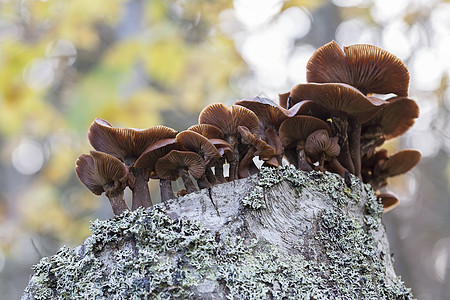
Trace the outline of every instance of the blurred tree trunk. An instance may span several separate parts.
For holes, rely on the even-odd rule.
[[[412,295],[395,274],[381,215],[382,208],[370,188],[363,186],[354,177],[351,189],[346,187],[340,176],[328,173],[305,173],[287,167],[277,170],[265,169],[258,175],[205,189],[156,206],[147,212],[139,211],[126,214],[114,220],[97,221],[92,224],[93,234],[80,246],[74,249],[63,249],[55,256],[43,259],[35,268],[35,273],[26,289],[22,299],[67,297],[71,299],[88,295],[92,298],[212,299],[410,299]]]

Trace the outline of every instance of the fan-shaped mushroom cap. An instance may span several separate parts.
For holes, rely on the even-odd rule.
[[[363,127],[375,126],[379,126],[383,134],[384,139],[387,140],[394,138],[403,134],[415,123],[415,119],[419,117],[419,108],[414,100],[404,97],[396,97],[387,100],[388,104],[381,109],[369,122],[363,125]]]
[[[167,139],[163,139],[156,142],[147,148],[134,163],[132,167],[139,168],[145,168],[150,170],[150,172],[154,172],[155,170],[157,160],[162,157],[169,153],[172,150],[176,150],[179,146],[179,142],[174,138]]]
[[[216,138],[216,139],[220,139],[224,138],[223,134],[219,128],[215,126],[208,124],[197,124],[191,126],[187,129],[198,133],[209,139]]]
[[[334,40],[318,49],[309,60],[307,64],[307,81],[319,83],[345,83],[353,86],[365,94],[371,93],[384,94],[394,93],[399,96],[407,96],[409,83],[409,73],[404,63],[398,58],[392,54],[380,48],[370,45],[353,45],[346,47],[342,50]]]
[[[393,177],[407,172],[411,169],[418,164],[421,158],[421,153],[416,150],[403,150],[391,156],[380,165],[380,171],[389,177]]]
[[[156,164],[156,171],[159,178],[171,180],[176,180],[180,175],[180,170],[184,169],[189,171],[190,174],[196,179],[201,178],[205,171],[205,163],[202,157],[198,154],[190,151],[185,151],[173,150],[166,155],[158,160]]]
[[[99,177],[96,173],[94,160],[93,160],[92,156],[85,154],[81,154],[78,158],[76,162],[76,166],[75,168],[76,174],[80,181],[92,192],[96,195],[101,195],[104,191],[103,185],[100,181]]]
[[[385,192],[380,194],[376,196],[380,199],[383,206],[383,213],[385,213],[393,209],[399,205],[399,201],[396,196],[390,193]]]
[[[230,110],[224,105],[220,103],[216,104],[212,104],[204,108],[200,114],[199,119],[199,124],[208,124],[213,125],[217,127],[222,131],[225,136],[236,135],[238,132],[238,126],[246,126],[253,133],[258,133],[260,129],[260,125],[259,120],[255,113],[248,109],[242,106],[234,105],[230,106]]]
[[[210,162],[215,160],[221,157],[220,152],[216,148],[207,138],[200,134],[196,132],[187,130],[188,131],[183,131],[177,134],[176,139],[188,150],[192,151],[201,155],[207,164]]]
[[[330,138],[327,130],[323,129],[322,130],[318,130],[309,135],[305,143],[305,152],[309,155],[313,162],[320,160],[321,153],[325,155],[325,160],[330,160],[331,157],[337,157],[340,152],[340,147],[338,144],[338,138],[334,137]]]
[[[296,148],[299,142],[305,142],[309,135],[315,131],[323,129],[327,130],[327,132],[331,132],[331,130],[327,123],[317,118],[309,116],[295,116],[284,121],[280,126],[279,131],[279,135],[284,147],[287,148]]]
[[[272,127],[277,129],[284,120],[295,115],[295,113],[280,106],[271,100],[266,98],[258,97],[247,99],[241,100],[236,102],[236,105],[244,106],[254,112],[256,115],[263,123],[267,127]]]
[[[100,195],[108,190],[107,186],[113,187],[116,184],[114,183],[124,179],[127,173],[126,168],[120,160],[112,156],[105,153],[94,151],[90,151],[90,155],[80,155],[77,160],[75,169],[78,177],[83,184],[96,195]]]
[[[91,150],[90,155],[80,155],[77,160],[75,169],[78,177],[83,184],[96,195],[100,195],[104,192],[109,199],[113,211],[116,216],[128,209],[125,201],[123,197],[123,192],[126,186],[127,173],[127,169],[123,163],[118,159],[108,154]]]
[[[107,153],[116,157],[124,161],[127,158],[137,159],[149,146],[162,139],[175,137],[177,133],[174,129],[161,125],[142,130],[140,130],[129,128],[120,128],[112,127],[111,124],[104,120],[98,118],[94,120],[89,129],[88,137],[91,144],[95,150]]]
[[[317,83],[311,83],[307,84],[300,84],[294,87],[291,92],[291,97],[295,103],[305,100],[312,100],[324,108],[331,112],[342,112],[354,118],[357,123],[361,124],[366,122],[372,118],[383,106],[388,104],[386,101],[371,97],[372,98],[367,97],[353,87],[346,84],[336,83],[325,83],[321,84]]]

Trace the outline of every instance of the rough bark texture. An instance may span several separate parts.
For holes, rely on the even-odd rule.
[[[91,222],[93,234],[82,244],[74,249],[63,248],[54,256],[42,259],[34,268],[35,272],[21,299],[267,299],[412,299],[410,291],[395,274],[384,227],[381,222],[382,207],[377,201],[372,190],[353,177],[351,188],[347,188],[341,177],[331,173],[303,172],[290,167],[277,169],[263,169],[258,175],[220,185],[168,201],[149,209],[125,213],[115,219]]]

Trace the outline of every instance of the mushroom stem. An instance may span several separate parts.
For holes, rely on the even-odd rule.
[[[299,170],[308,171],[312,171],[312,169],[311,167],[306,160],[304,149],[299,149],[298,151],[297,149],[298,159],[298,168]]]
[[[339,139],[339,144],[341,148],[340,153],[338,157],[339,160],[346,169],[352,173],[354,173],[354,169],[353,162],[351,156],[349,147],[347,129],[348,131],[348,123],[347,116],[342,115],[337,112],[338,116],[333,116],[331,124],[336,135]]]
[[[205,175],[202,176],[202,177],[197,180],[198,185],[200,189],[210,188],[211,186],[210,182],[207,179]]]
[[[191,193],[199,190],[197,188],[195,185],[189,175],[188,171],[184,169],[181,169],[180,172],[180,177],[181,177],[186,189],[188,193]]]
[[[166,202],[167,200],[175,198],[172,187],[171,180],[164,179],[160,179],[160,188],[161,198],[161,202]]]
[[[283,149],[282,142],[280,138],[272,128],[266,128],[265,130],[265,134],[267,142],[267,143],[275,149],[275,156],[277,160],[280,165],[282,164],[282,155]]]
[[[133,168],[132,170],[134,177],[135,175],[135,180],[134,185],[132,189],[132,210],[136,210],[138,207],[142,207],[146,208],[152,206],[152,202],[148,185],[148,179],[145,178],[142,169]]]
[[[124,211],[129,209],[124,199],[124,191],[123,189],[119,191],[116,191],[110,190],[105,193],[109,200],[114,214],[119,215],[123,213]]]
[[[229,181],[237,180],[238,176],[239,159],[239,155],[238,144],[232,144],[232,145],[234,152],[234,154],[232,160],[228,163],[230,163],[229,176]]]
[[[342,166],[342,165],[338,160],[336,157],[332,157],[330,161],[326,164],[329,166],[330,171],[338,174],[342,177],[345,178],[346,174],[347,171],[348,173],[348,170]]]
[[[241,161],[239,165],[239,178],[245,178],[250,176],[251,174],[250,170],[250,166],[253,161],[254,153],[255,153],[255,149],[254,147],[250,147],[246,154]]]
[[[216,177],[212,171],[210,167],[207,167],[205,170],[205,174],[207,179],[210,184],[211,182],[211,185],[214,185],[218,183],[218,181]]]
[[[214,172],[217,179],[219,183],[225,183],[226,181],[226,180],[223,174],[223,165],[225,162],[225,160],[222,156],[216,163],[214,168]]]
[[[361,173],[361,125],[354,122],[350,122],[350,128],[349,141],[350,151],[352,155],[352,160],[354,168],[354,174],[362,180]]]

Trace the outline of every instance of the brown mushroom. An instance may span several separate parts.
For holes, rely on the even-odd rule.
[[[377,197],[381,202],[383,206],[383,213],[387,213],[389,211],[393,209],[399,205],[399,201],[396,196],[390,193],[385,192],[383,193],[379,193],[377,196]]]
[[[156,142],[162,139],[175,137],[177,131],[165,126],[155,126],[144,130],[140,130],[129,128],[118,128],[114,127],[108,122],[102,119],[96,118],[89,128],[88,138],[95,150],[107,153],[116,157],[123,161],[126,165],[130,167],[130,171],[136,178],[128,183],[133,193],[133,201],[132,208],[133,210],[140,206],[144,207],[148,207],[152,205],[148,184],[150,171],[145,169],[131,167],[134,163],[147,148]]]
[[[214,184],[216,181],[215,177],[211,170],[211,168],[215,163],[218,159],[222,157],[220,153],[216,148],[207,138],[200,134],[193,131],[188,130],[180,132],[176,137],[176,138],[187,150],[192,151],[200,155],[204,159],[206,168],[205,175],[198,179],[198,183],[200,188],[208,188],[211,186],[210,183]]]
[[[296,116],[286,120],[280,125],[279,134],[286,153],[289,160],[298,168],[305,171],[309,171],[312,170],[311,166],[307,163],[304,151],[304,147],[306,140],[311,133],[318,130],[324,129],[331,133],[330,128],[327,123],[314,117],[308,116]],[[288,152],[292,148],[296,153],[294,161]]]
[[[305,143],[305,151],[308,156],[312,162],[319,162],[319,171],[325,171],[324,165],[325,161],[329,161],[333,158],[336,159],[340,152],[340,148],[338,144],[338,137],[329,137],[328,131],[324,129],[318,130],[309,135]]]
[[[225,105],[218,103],[216,104],[212,104],[203,109],[199,116],[199,124],[209,124],[218,127],[224,135],[226,141],[230,144],[233,149],[234,153],[233,159],[230,162],[230,174],[229,176],[230,180],[235,180],[238,176],[239,153],[238,146],[239,133],[238,126],[245,126],[253,133],[258,134],[260,130],[260,122],[257,116],[250,110],[244,107],[236,105],[232,105],[229,110]]]
[[[89,155],[84,154],[79,156],[77,160],[75,169],[77,176],[86,187],[96,195],[101,195],[104,191],[110,202],[114,214],[119,215],[128,209],[128,208],[124,199],[124,189],[126,188],[127,170],[124,164],[119,159],[105,153],[95,151],[91,151]]]
[[[364,94],[376,93],[377,94],[386,94],[393,93],[399,96],[407,96],[409,83],[409,73],[404,63],[398,58],[392,54],[380,48],[370,45],[353,45],[346,47],[342,50],[334,40],[318,49],[309,60],[307,64],[307,81],[319,83],[344,83],[349,84],[356,88]]]
[[[253,174],[250,169],[253,163],[253,157],[257,156],[264,161],[270,161],[274,157],[276,157],[276,150],[271,146],[262,140],[258,138],[256,134],[252,134],[248,128],[244,126],[239,126],[238,129],[240,133],[241,137],[242,143],[250,146],[242,160],[240,161],[239,168],[239,178],[245,178]],[[278,162],[276,166],[279,166]]]
[[[190,178],[189,173],[196,179],[200,179],[204,174],[205,170],[205,163],[201,156],[194,152],[186,151],[173,150],[166,155],[158,160],[156,164],[156,173],[159,178],[165,179],[173,181],[180,177],[181,177],[185,186],[186,190],[190,193],[197,191],[197,188]]]
[[[325,83],[323,84],[312,83],[308,84],[300,84],[294,87],[291,92],[291,97],[294,102],[299,102],[303,100],[312,100],[330,112],[331,124],[336,134],[339,138],[339,143],[341,147],[341,152],[339,160],[349,171],[360,177],[361,167],[361,149],[360,145],[361,131],[361,125],[373,118],[376,113],[381,110],[384,105],[388,105],[386,101],[380,99],[367,97],[356,89],[346,84],[334,83]]]
[[[235,105],[240,105],[252,110],[263,124],[263,139],[271,146],[275,149],[275,154],[280,165],[281,164],[282,154],[282,144],[277,133],[281,123],[288,118],[295,116],[300,106],[299,104],[294,108],[290,110],[284,108],[278,105],[269,99],[261,97],[256,97],[237,101]]]
[[[411,169],[418,164],[421,158],[421,153],[416,150],[403,150],[386,159],[381,161],[374,167],[373,176],[371,184],[375,190],[382,186],[386,185],[386,178],[391,177],[397,176],[407,172]]]
[[[419,115],[419,108],[414,100],[404,97],[395,97],[387,100],[388,104],[383,107],[370,121],[362,125],[361,145],[362,153],[363,155],[374,151],[375,147],[380,146],[384,141],[392,139],[405,133],[414,124],[415,120]]]
[[[159,159],[167,154],[172,150],[179,148],[179,143],[174,137],[169,139],[164,139],[160,140],[153,144],[145,150],[135,162],[133,166],[135,168],[142,168],[146,169],[153,174],[156,172],[156,164]],[[161,201],[164,202],[170,199],[175,198],[170,180],[159,178],[161,198]],[[154,176],[152,178],[156,179],[158,178]]]

